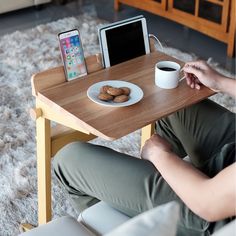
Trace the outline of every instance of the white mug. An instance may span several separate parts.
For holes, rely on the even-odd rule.
[[[155,64],[155,83],[158,87],[166,89],[172,89],[177,87],[179,82],[179,78],[180,70],[181,66],[177,63],[172,61],[161,61]]]

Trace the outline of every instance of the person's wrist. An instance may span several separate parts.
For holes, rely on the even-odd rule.
[[[171,153],[171,151],[164,150],[159,148],[156,148],[155,153],[154,151],[155,155],[150,155],[149,160],[150,161],[154,164],[154,163],[162,160],[168,157]]]
[[[206,87],[208,87],[212,90],[216,92],[221,92],[223,87],[222,83],[225,83],[223,82],[224,78],[224,77],[217,73],[213,74],[215,75],[211,75],[212,77],[214,76],[214,79],[210,81],[209,82],[208,86]]]
[[[217,90],[220,92],[226,92],[223,90],[225,90],[227,82],[229,79],[228,77],[223,76],[219,76],[217,79],[217,84],[216,82],[217,86]]]
[[[155,159],[151,159],[150,161],[156,168],[161,174],[163,170],[166,170],[166,168],[172,160],[172,159],[177,157],[175,153],[168,151],[166,151],[162,150],[161,152],[160,150],[158,157],[157,155]]]

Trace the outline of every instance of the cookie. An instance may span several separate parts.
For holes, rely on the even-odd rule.
[[[113,86],[107,85],[105,85],[100,88],[100,93],[107,93],[107,90]]]
[[[113,96],[118,96],[123,94],[123,90],[119,88],[112,87],[107,89],[107,93]]]
[[[100,93],[98,96],[99,99],[103,101],[109,101],[113,99],[113,96],[109,94],[105,93]]]
[[[113,100],[113,102],[118,103],[120,103],[125,102],[129,100],[129,96],[123,94],[123,95],[116,96]]]
[[[123,90],[123,94],[129,96],[130,92],[131,92],[130,88],[126,87],[120,87],[122,88],[119,88]]]

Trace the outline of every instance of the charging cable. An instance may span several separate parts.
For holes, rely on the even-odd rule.
[[[163,46],[162,45],[158,38],[153,34],[149,34],[149,38],[153,38],[155,41],[155,42],[154,46],[156,47],[157,43],[161,49],[162,52],[164,52]]]

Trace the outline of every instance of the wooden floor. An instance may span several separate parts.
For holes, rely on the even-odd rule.
[[[149,33],[154,33],[165,45],[179,49],[186,52],[191,52],[203,59],[206,60],[211,57],[216,61],[224,68],[235,74],[235,58],[228,58],[226,54],[227,48],[225,44],[188,28],[168,20],[141,10],[126,6],[122,6],[121,12],[115,12],[113,9],[113,0],[64,0],[66,3],[62,5],[59,0],[54,0],[52,3],[44,5],[41,9],[29,8],[4,14],[0,14],[0,35],[2,35],[13,32],[16,30],[21,30],[29,28],[65,17],[78,15],[83,12],[92,12],[100,18],[107,20],[111,22],[142,14],[147,18]]]

